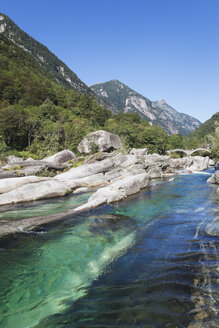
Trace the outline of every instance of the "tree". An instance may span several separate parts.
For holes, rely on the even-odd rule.
[[[0,133],[2,136],[3,140],[7,146],[8,146],[15,149],[24,149],[28,144],[28,131],[27,116],[24,110],[20,108],[16,107],[7,107],[9,108],[4,108],[0,109]]]

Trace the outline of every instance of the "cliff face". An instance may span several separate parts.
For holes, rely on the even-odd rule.
[[[163,127],[169,134],[174,134],[181,133],[182,135],[186,135],[190,133],[201,125],[200,121],[188,115],[178,112],[173,108],[167,104],[164,100],[154,102],[143,96],[138,93],[119,81],[114,80],[103,83],[96,84],[91,86],[91,89],[100,97],[104,98],[110,105],[109,107],[113,113],[118,113],[116,112],[122,111],[126,113],[138,113],[141,117],[147,121],[152,125],[159,125]]]

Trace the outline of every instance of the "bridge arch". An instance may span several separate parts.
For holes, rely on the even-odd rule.
[[[201,148],[201,147],[199,148],[190,150],[180,149],[175,149],[167,151],[168,154],[170,154],[174,152],[182,152],[186,154],[187,156],[191,156],[194,153],[198,151],[204,151],[210,153],[211,153],[211,150],[206,148]]]
[[[190,154],[191,155],[196,152],[199,151],[204,151],[210,153],[211,153],[211,150],[204,148],[198,148],[193,150],[192,150]]]

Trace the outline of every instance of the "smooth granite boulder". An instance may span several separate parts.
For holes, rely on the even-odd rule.
[[[68,161],[69,160],[71,160],[76,158],[76,156],[72,151],[68,150],[64,150],[62,151],[61,151],[53,155],[48,157],[43,160],[44,161],[51,163],[64,163]]]
[[[66,195],[68,192],[68,190],[71,190],[70,186],[66,182],[60,181],[54,180],[56,179],[50,179],[52,180],[40,181],[42,182],[29,183],[21,186],[16,189],[13,190],[0,195],[0,205],[6,205],[15,203],[31,201],[40,199]]]
[[[108,132],[103,130],[101,130],[94,132],[90,133],[84,137],[84,138],[80,143],[77,149],[81,153],[90,154],[88,153],[95,152],[104,152],[104,151],[108,152],[114,150],[120,149],[122,147],[122,143],[120,137],[117,135]]]
[[[141,174],[134,175],[128,175],[114,182],[106,187],[98,189],[88,200],[88,202],[76,208],[75,211],[76,212],[87,210],[98,206],[105,203],[109,203],[113,202],[118,201],[138,192],[142,189],[150,185],[150,176],[146,172]]]
[[[204,157],[200,156],[194,156],[193,158],[193,162],[191,166],[190,166],[187,168],[191,171],[202,171],[208,169],[209,165],[209,158],[208,156]]]
[[[30,184],[32,183],[44,181],[49,179],[47,178],[42,178],[34,176],[29,176],[27,177],[21,177],[9,178],[1,179],[0,182],[0,194],[9,192],[10,191],[22,186],[26,184]]]

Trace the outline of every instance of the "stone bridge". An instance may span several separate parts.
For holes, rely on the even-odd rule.
[[[203,151],[211,153],[211,150],[210,150],[206,148],[199,148],[190,150],[180,149],[176,149],[167,151],[168,154],[170,154],[174,152],[184,152],[187,156],[191,156],[194,153],[198,151]]]

